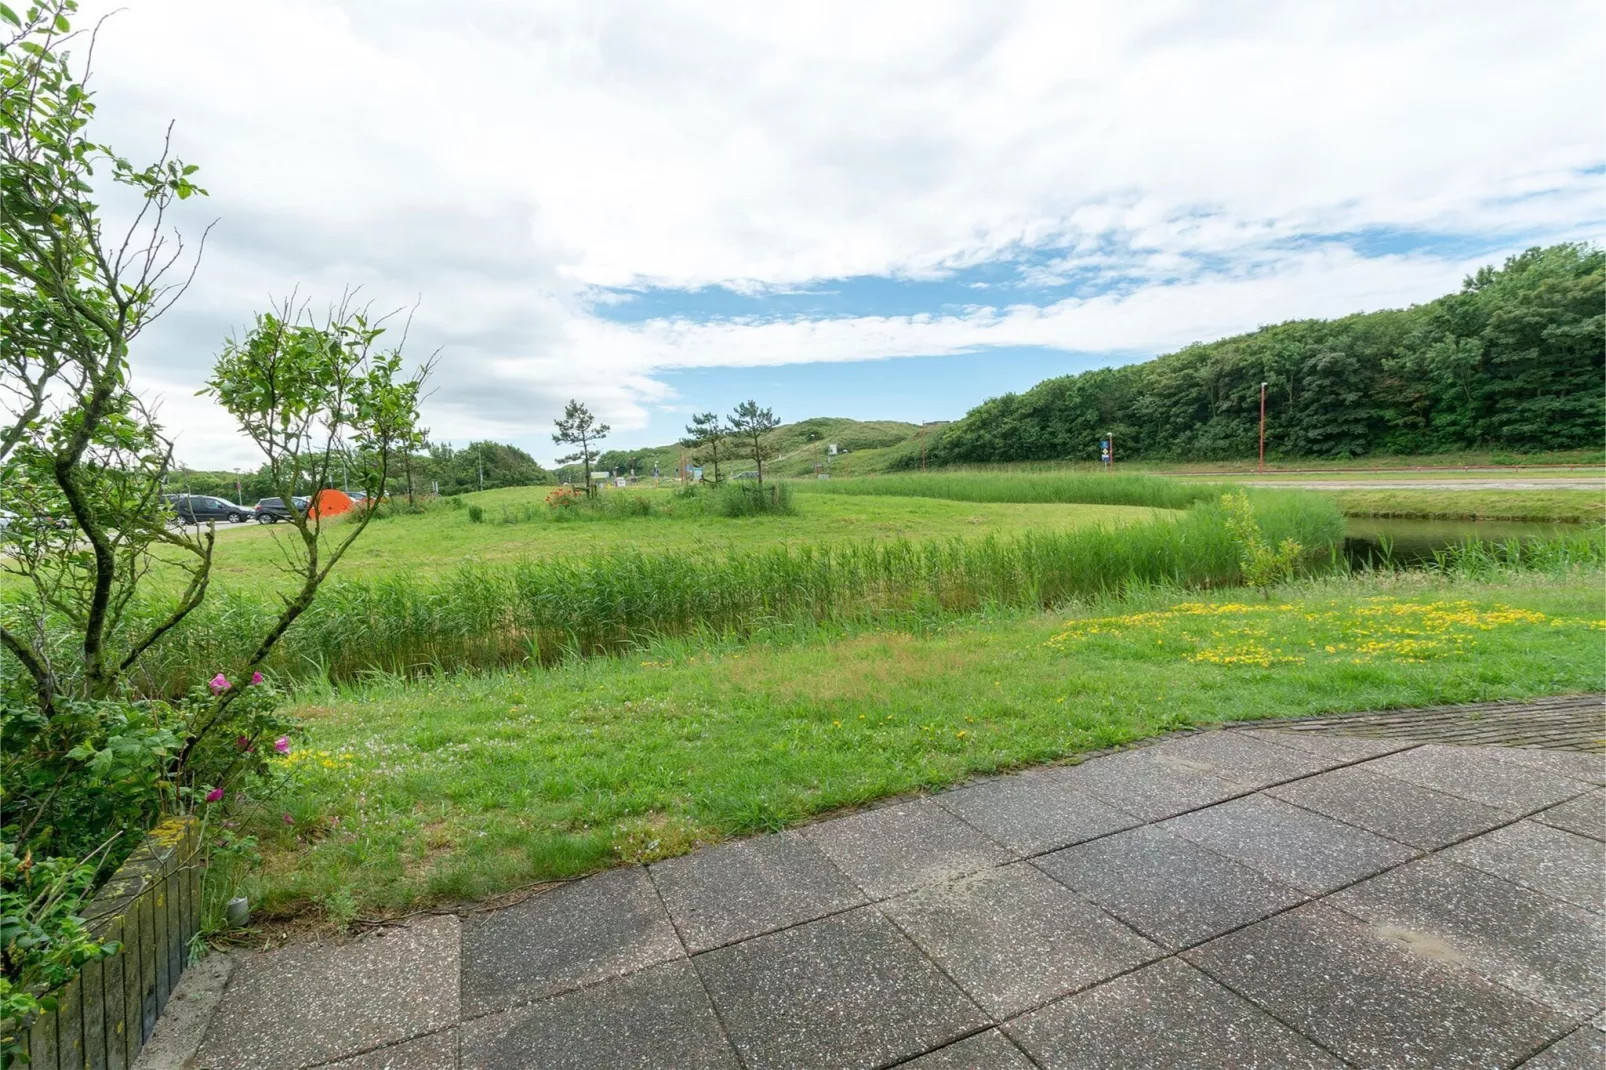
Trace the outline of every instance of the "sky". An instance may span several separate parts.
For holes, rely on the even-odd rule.
[[[322,307],[351,287],[377,311],[412,309],[406,350],[419,360],[439,352],[424,416],[435,441],[506,440],[551,459],[550,423],[571,396],[591,405],[621,447],[673,441],[692,413],[755,398],[782,418],[953,419],[984,399],[1055,375],[1133,361],[1269,323],[1409,305],[1457,288],[1468,271],[1537,243],[1602,240],[1606,215],[1606,6],[1595,2],[1046,2],[567,3],[119,0],[96,41],[96,136],[136,160],[156,154],[166,133],[211,196],[186,202],[176,221],[190,240],[211,224],[196,280],[180,304],[136,341],[133,364],[191,468],[255,467],[260,458],[198,389],[225,338],[291,292]]]

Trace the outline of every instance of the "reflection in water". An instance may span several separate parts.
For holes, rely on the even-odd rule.
[[[1346,523],[1344,552],[1352,564],[1378,563],[1384,560],[1386,546],[1393,562],[1402,565],[1417,564],[1431,559],[1434,552],[1473,538],[1488,542],[1504,542],[1511,539],[1530,540],[1582,531],[1582,525],[1552,522],[1392,519],[1384,518],[1349,518]]]

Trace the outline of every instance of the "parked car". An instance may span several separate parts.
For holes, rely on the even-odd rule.
[[[71,525],[71,521],[68,517],[47,515],[31,517],[24,516],[7,509],[0,508],[0,533],[21,533],[31,529],[36,530],[46,527],[53,527],[58,530],[67,530]]]
[[[201,495],[163,495],[165,500],[180,522],[187,524],[198,524],[204,522],[226,520],[233,523],[244,523],[251,515],[252,511],[246,507],[221,498]]]
[[[255,519],[262,524],[274,523],[281,519],[289,519],[292,515],[281,497],[259,499],[254,508]],[[291,499],[296,511],[305,514],[310,501],[308,497],[296,496]]]

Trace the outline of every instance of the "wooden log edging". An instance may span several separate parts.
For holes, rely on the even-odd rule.
[[[119,953],[87,964],[75,978],[56,991],[57,1008],[30,1023],[20,1041],[28,1062],[15,1061],[29,1070],[130,1070],[188,960],[190,939],[199,931],[201,914],[201,872],[197,821],[191,817],[176,817],[160,823],[93,897],[83,915],[96,939],[121,943]]]

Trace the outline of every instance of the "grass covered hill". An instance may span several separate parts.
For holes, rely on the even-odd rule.
[[[1606,252],[1582,244],[1535,248],[1467,278],[1461,290],[1419,306],[1326,320],[1293,321],[1185,349],[1141,363],[1046,380],[1024,393],[991,398],[945,429],[927,449],[936,464],[1098,459],[1100,437],[1114,431],[1118,459],[1195,461],[1249,457],[1257,452],[1261,383],[1267,383],[1267,453],[1284,458],[1340,458],[1376,454],[1429,454],[1460,450],[1531,451],[1599,448],[1606,429]]]
[[[890,420],[864,421],[831,417],[815,417],[777,426],[766,438],[778,456],[765,462],[765,472],[783,476],[804,476],[814,474],[816,465],[826,463],[827,445],[835,443],[840,453],[831,462],[832,473],[868,474],[919,466],[922,425]],[[700,455],[675,444],[603,451],[598,459],[600,469],[651,477],[655,466],[665,478],[673,473],[683,454],[694,464]],[[721,448],[721,473],[726,476],[753,468],[751,459],[743,456],[739,444],[732,441]],[[928,444],[945,424],[929,423],[924,426]],[[579,466],[568,466],[558,471],[564,476],[579,475]]]

